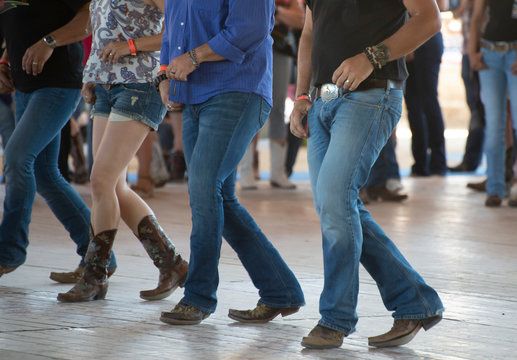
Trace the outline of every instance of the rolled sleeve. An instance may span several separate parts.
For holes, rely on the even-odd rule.
[[[223,29],[207,43],[214,52],[228,60],[239,64],[243,62],[247,54],[254,50],[269,36],[272,29],[274,8],[273,2],[269,0],[230,0],[228,14]]]

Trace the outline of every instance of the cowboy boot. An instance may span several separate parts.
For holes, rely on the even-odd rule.
[[[152,290],[145,290],[140,292],[140,297],[145,300],[160,300],[169,296],[178,286],[183,287],[187,277],[188,268],[188,264],[176,251],[174,246],[169,238],[158,223],[155,215],[148,215],[141,220],[138,226],[138,232],[137,236],[148,254],[160,272],[158,286]]]
[[[108,287],[108,271],[107,269],[115,236],[118,229],[113,229],[102,232],[92,237],[84,260],[85,264],[84,272],[82,277],[71,290],[66,293],[62,293],[58,294],[58,301],[65,302],[80,302],[104,299],[106,295]]]

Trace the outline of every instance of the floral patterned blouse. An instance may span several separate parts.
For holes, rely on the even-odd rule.
[[[157,8],[141,0],[92,0],[90,6],[92,37],[92,47],[90,56],[86,64],[83,76],[83,83],[91,82],[105,84],[130,83],[143,83],[152,82],[154,74],[158,73],[160,52],[137,52],[137,56],[127,56],[120,58],[118,63],[112,64],[99,60],[103,49],[110,41],[122,41],[160,34],[162,30],[163,20],[163,13]]]

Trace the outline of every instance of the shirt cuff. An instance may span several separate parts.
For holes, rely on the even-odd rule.
[[[208,41],[208,44],[213,51],[217,54],[223,57],[228,60],[238,64],[241,64],[244,60],[246,53],[236,47],[223,36],[221,32],[214,37]]]

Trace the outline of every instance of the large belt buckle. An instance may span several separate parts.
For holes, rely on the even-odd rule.
[[[339,88],[337,85],[333,84],[325,84],[321,86],[320,95],[321,98],[323,102],[328,102],[338,98],[339,96]]]

